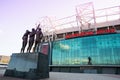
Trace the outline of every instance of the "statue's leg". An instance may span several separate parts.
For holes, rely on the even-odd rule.
[[[30,46],[31,42],[29,40],[29,46],[28,44],[27,52],[30,52]]]
[[[24,41],[23,46],[23,54],[25,49],[25,48],[27,44],[27,41]]]
[[[23,51],[23,48],[22,47],[20,53],[24,52]]]
[[[35,41],[35,46],[33,48],[33,52],[35,52],[37,44],[37,41]]]
[[[39,41],[36,46],[36,48],[37,52],[38,52],[41,41]]]
[[[30,52],[33,45],[34,41],[31,41],[30,44],[29,48],[29,52]]]

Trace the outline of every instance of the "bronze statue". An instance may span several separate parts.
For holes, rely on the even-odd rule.
[[[29,37],[29,46],[28,44],[27,52],[30,52],[33,45],[36,32],[37,31],[33,28],[32,27],[32,32],[30,32]]]
[[[35,52],[35,48],[36,50],[39,46],[39,45],[41,42],[43,35],[43,34],[40,27],[39,28],[40,25],[40,24],[37,26],[36,33],[35,45],[33,49],[33,52]]]
[[[24,53],[25,48],[27,44],[28,38],[29,33],[30,35],[30,31],[26,30],[26,31],[22,38],[23,42],[22,43],[21,53]]]

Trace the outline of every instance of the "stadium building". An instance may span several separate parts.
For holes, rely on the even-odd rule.
[[[8,63],[10,59],[10,58],[11,57],[7,56],[0,55],[0,65],[3,64],[8,64]]]
[[[40,19],[41,27],[45,36],[43,41],[44,41],[41,45],[39,50],[44,53],[49,55],[49,61],[50,71],[61,72],[68,72],[87,73],[103,73],[120,74],[120,6],[118,6],[107,8],[95,10],[92,2],[88,3],[87,3],[76,6],[76,14],[71,16],[66,17],[61,19],[57,19],[57,20],[51,18],[45,17]]]

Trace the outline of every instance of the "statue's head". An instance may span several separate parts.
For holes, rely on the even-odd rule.
[[[32,31],[35,31],[34,27],[33,29],[32,27]]]
[[[26,32],[29,32],[29,30],[26,30]]]

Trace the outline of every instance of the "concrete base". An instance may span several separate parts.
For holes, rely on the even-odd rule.
[[[18,54],[19,53],[15,54],[12,54],[11,59],[8,65],[8,67],[5,72],[4,76],[15,77],[27,79],[38,79],[49,78],[49,74],[48,59],[48,55],[47,55],[40,53],[22,53]]]
[[[120,65],[60,65],[62,66],[58,65],[50,65],[50,71],[55,72],[64,72],[77,73],[87,73],[100,74],[120,74]]]

